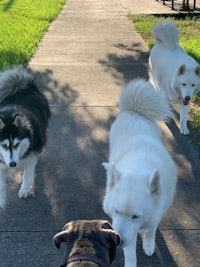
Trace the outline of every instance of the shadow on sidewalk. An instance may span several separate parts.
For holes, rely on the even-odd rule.
[[[14,260],[17,266],[28,266],[32,256],[37,266],[56,266],[59,257],[57,252],[50,243],[44,243],[39,252],[47,257],[39,257],[33,253],[32,244],[37,244],[38,237],[46,232],[51,240],[54,234],[62,228],[68,221],[80,219],[109,219],[103,211],[102,207],[106,178],[105,172],[101,164],[108,159],[108,133],[110,126],[118,111],[116,108],[96,108],[94,113],[91,107],[83,106],[77,107],[71,106],[79,96],[77,90],[66,83],[62,88],[57,80],[52,79],[53,74],[51,70],[46,69],[43,73],[34,73],[39,85],[50,100],[52,115],[48,131],[48,141],[44,152],[38,162],[35,186],[36,196],[26,200],[19,200],[17,196],[19,181],[8,182],[8,208],[0,214],[1,222],[1,232],[22,232],[27,241],[24,245],[26,251],[16,259],[15,253],[7,257],[8,251],[21,251],[23,244],[20,238],[13,243],[11,238],[5,237],[6,242],[1,242],[3,248],[0,253],[0,258],[6,258],[8,267]],[[141,77],[147,76],[146,61],[147,53],[142,54],[138,54],[138,58],[127,56],[120,58],[115,55],[108,55],[108,61],[101,62],[105,67],[105,71],[117,71],[112,73],[118,83],[122,76],[125,82],[141,73]],[[144,256],[141,246],[141,240],[138,241],[138,266],[164,266],[177,267],[162,235],[158,229],[156,241],[157,246],[155,255],[151,257]],[[199,181],[189,177],[179,179],[177,207],[184,207],[194,221],[199,222],[199,214],[189,210],[191,205],[199,204],[199,199],[197,187]],[[182,211],[175,210],[167,219],[168,223],[173,227],[179,223],[182,228]],[[188,156],[186,151],[182,149],[183,141],[175,138],[176,142],[169,144],[174,149],[173,153],[183,153],[192,163],[193,157]],[[113,266],[122,266],[123,258],[122,250],[120,249]],[[128,48],[118,44],[122,49],[139,51],[139,46]],[[137,73],[133,73],[131,65],[138,65]],[[180,236],[179,245],[183,247],[186,246]],[[31,239],[27,239],[30,233],[37,233]],[[182,162],[177,162],[180,167]],[[63,254],[61,249],[59,255]],[[96,112],[99,112],[97,117]]]
[[[136,42],[128,46],[121,43],[114,44],[114,46],[120,50],[124,53],[121,57],[118,52],[118,54],[111,53],[107,55],[107,60],[101,60],[101,59],[98,61],[102,66],[103,64],[104,68],[105,72],[110,72],[117,84],[121,84],[121,81],[125,82],[124,83],[128,82],[133,79],[136,78],[140,77],[148,79],[147,63],[148,63],[149,52],[140,52],[144,49],[141,49],[141,44]]]

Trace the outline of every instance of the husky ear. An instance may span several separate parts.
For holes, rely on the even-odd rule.
[[[13,120],[12,124],[16,126],[17,127],[18,127],[22,126],[30,129],[31,127],[29,122],[26,118],[21,115],[17,113],[13,116]]]
[[[22,117],[21,115],[17,113],[17,115],[16,113],[13,117],[13,123],[11,123],[17,127],[19,127],[21,125]]]
[[[186,69],[186,65],[184,64],[180,66],[178,70],[178,75],[183,75],[185,73]]]
[[[115,184],[119,181],[121,174],[116,168],[114,163],[110,163],[104,162],[102,164],[107,172],[107,180],[109,189],[113,188]]]
[[[155,194],[159,193],[160,185],[160,175],[157,169],[155,169],[151,175],[149,179],[149,183],[148,183],[150,191],[152,194],[157,193]]]
[[[5,124],[2,117],[0,115],[0,130],[4,128]]]
[[[198,76],[200,76],[200,65],[199,65],[197,66],[196,66],[195,70],[195,74]]]

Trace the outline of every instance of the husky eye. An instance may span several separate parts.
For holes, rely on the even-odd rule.
[[[6,144],[1,144],[1,145],[4,149],[8,149],[8,145]]]
[[[184,83],[182,83],[182,86],[186,86],[186,84]]]
[[[19,145],[20,143],[19,142],[14,144],[13,143],[13,148],[15,148],[16,149]]]
[[[196,84],[192,84],[192,87],[196,86],[194,85]]]
[[[140,217],[134,214],[132,217],[132,220],[138,219]]]

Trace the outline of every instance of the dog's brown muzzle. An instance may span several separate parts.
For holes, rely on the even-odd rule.
[[[59,267],[66,267],[69,263],[77,261],[90,261],[95,263],[102,267],[107,267],[110,265],[107,262],[97,257],[92,255],[76,254],[70,257],[69,258],[65,257],[61,259]]]

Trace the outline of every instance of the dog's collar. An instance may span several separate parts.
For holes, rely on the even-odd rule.
[[[67,257],[62,258],[60,264],[60,266],[58,267],[64,267],[68,265],[66,264],[68,264],[75,261],[80,261],[84,260],[91,261],[97,264],[102,267],[107,267],[110,265],[107,262],[102,259],[97,257],[93,255],[79,254],[75,254],[71,256],[67,258]]]

